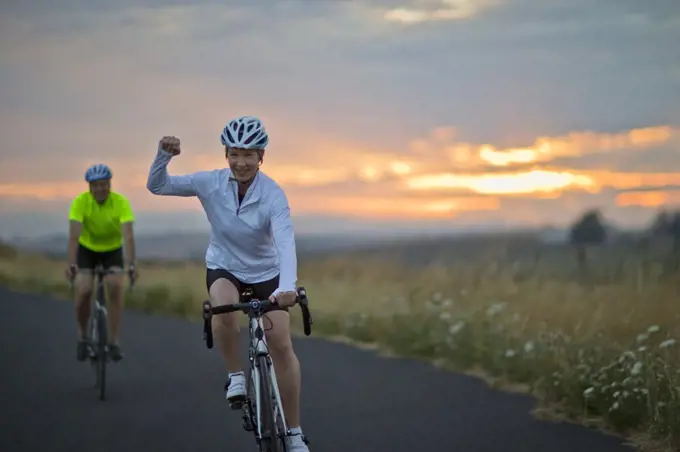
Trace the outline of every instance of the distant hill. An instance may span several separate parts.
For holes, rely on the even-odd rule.
[[[203,260],[208,243],[209,233],[184,233],[178,232],[153,235],[147,235],[141,234],[136,236],[137,255],[141,259],[181,260]],[[298,253],[301,257],[312,256],[343,250],[361,249],[370,246],[383,244],[395,239],[374,236],[322,235],[306,234],[308,235],[299,235],[296,239]],[[9,243],[20,250],[41,252],[53,257],[65,257],[67,242],[67,236],[63,234],[56,234],[34,239],[15,238]]]

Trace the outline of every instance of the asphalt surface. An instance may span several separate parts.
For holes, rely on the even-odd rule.
[[[16,294],[0,287],[0,358],[3,364],[0,379],[0,448],[1,452],[28,451],[72,452],[135,451],[231,451],[257,451],[252,434],[241,429],[240,412],[231,411],[223,398],[224,370],[217,349],[207,350],[202,339],[202,325],[173,318],[151,316],[128,310],[124,319],[122,345],[127,359],[108,368],[108,400],[100,402],[93,387],[93,373],[89,365],[76,360],[74,311],[70,303],[36,295]],[[529,415],[535,401],[528,397],[491,390],[478,379],[447,372],[417,361],[379,357],[373,352],[312,338],[314,334],[294,340],[303,371],[302,426],[311,441],[311,452],[410,452],[419,451],[492,452],[616,452],[631,451],[620,440],[577,425],[540,422]]]

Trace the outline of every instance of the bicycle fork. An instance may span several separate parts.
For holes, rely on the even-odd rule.
[[[99,358],[97,351],[99,348],[99,342],[102,340],[106,340],[106,331],[100,331],[100,321],[102,326],[106,328],[105,320],[108,313],[106,307],[100,304],[98,300],[95,300],[94,307],[94,314],[91,318],[92,325],[91,326],[91,333],[90,352],[93,357]],[[107,350],[103,350],[104,354]],[[103,347],[106,348],[106,343]],[[103,338],[99,337],[103,336]]]
[[[269,381],[264,384],[269,384],[273,398],[273,423],[277,424],[277,418],[280,413],[283,431],[278,433],[286,433],[288,430],[277,380],[274,363],[268,352],[263,326],[261,318],[251,319],[251,331],[256,333],[251,335],[252,339],[251,354],[250,358],[251,362],[251,378],[249,378],[248,384],[254,386],[255,412],[255,416],[257,431],[257,437],[262,439],[262,428],[261,424],[262,414],[262,396],[261,388],[262,376],[260,370],[260,365],[264,364],[269,367]],[[253,415],[251,412],[249,404],[245,402],[244,407],[244,428],[248,431],[252,431],[254,426],[252,425]],[[259,357],[265,357],[262,361],[258,360]]]

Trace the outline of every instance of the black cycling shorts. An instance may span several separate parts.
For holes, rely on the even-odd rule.
[[[85,247],[81,244],[79,244],[77,252],[77,267],[80,269],[86,269],[93,270],[97,264],[101,264],[105,270],[115,267],[119,267],[122,269],[124,265],[123,252],[122,247],[111,251],[101,252],[97,252]]]
[[[245,283],[241,281],[228,271],[223,269],[209,269],[208,267],[206,274],[206,284],[208,292],[209,293],[211,287],[214,282],[221,278],[227,279],[234,284],[239,294],[248,288],[252,289],[254,298],[262,300],[267,300],[278,287],[279,283],[279,275],[269,280],[257,283]],[[288,311],[288,307],[281,307],[277,305],[272,305],[264,310],[266,311],[279,310]]]

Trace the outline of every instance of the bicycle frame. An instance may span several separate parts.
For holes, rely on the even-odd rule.
[[[101,267],[97,267],[95,270],[97,285],[95,295],[92,302],[92,308],[90,318],[90,325],[91,335],[90,339],[93,341],[99,341],[99,336],[98,319],[101,318],[106,320],[108,316],[108,311],[106,306],[106,302],[104,284],[104,277],[106,273]],[[104,331],[104,341],[108,340],[107,335],[108,331]]]
[[[251,384],[254,386],[255,398],[254,404],[256,409],[256,420],[262,419],[262,399],[261,386],[262,375],[260,369],[261,360],[258,364],[257,357],[264,357],[264,362],[269,368],[269,383],[274,396],[275,403],[274,410],[274,423],[278,414],[281,417],[283,432],[288,432],[287,424],[284,413],[276,376],[274,363],[269,354],[264,332],[263,321],[264,314],[258,313],[251,317],[249,321],[250,341],[249,355],[250,367],[250,374],[246,380],[247,394]],[[262,427],[260,422],[256,422],[257,437],[262,440]],[[249,420],[252,422],[252,412],[246,413],[251,416]],[[250,411],[251,407],[247,403],[246,408]]]
[[[284,412],[273,361],[269,353],[262,319],[266,315],[264,310],[272,303],[268,300],[264,301],[252,299],[252,290],[248,289],[241,294],[241,303],[213,307],[209,301],[204,301],[203,306],[204,328],[204,339],[209,350],[213,347],[213,341],[211,321],[212,315],[238,311],[242,311],[248,314],[249,326],[249,347],[248,352],[250,365],[246,383],[246,401],[243,405],[244,413],[244,429],[249,430],[246,422],[256,430],[255,434],[258,444],[263,440],[262,423],[263,416],[262,407],[263,395],[261,390],[262,374],[260,367],[263,363],[268,369],[269,385],[275,403],[272,409],[272,420],[280,434],[287,435],[289,432]],[[311,333],[311,315],[309,311],[305,287],[298,287],[298,302],[303,314],[304,332],[308,337]],[[254,393],[254,401],[250,396],[250,388]],[[255,419],[252,412],[253,404],[255,409]],[[282,421],[279,426],[278,417]]]
[[[92,305],[88,328],[88,338],[90,342],[90,354],[89,359],[95,374],[95,388],[99,388],[100,400],[105,400],[106,378],[106,364],[108,361],[108,312],[106,304],[106,300],[104,282],[106,276],[110,274],[115,274],[119,271],[105,270],[100,263],[92,271],[96,279],[96,288],[95,295],[91,301]],[[130,270],[129,273],[131,288],[133,283],[132,275],[134,270]],[[71,280],[71,290],[73,290],[73,280]]]

